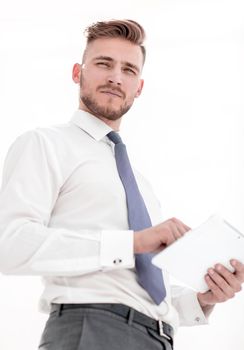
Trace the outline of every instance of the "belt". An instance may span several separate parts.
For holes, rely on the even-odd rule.
[[[128,320],[131,314],[133,315],[133,322],[141,325],[151,329],[157,332],[161,336],[167,339],[172,345],[173,341],[173,327],[166,323],[160,320],[156,320],[130,307],[123,304],[106,304],[100,303],[102,304],[51,304],[51,312],[58,311],[59,315],[62,313],[62,310],[78,309],[82,308],[86,308],[106,310],[123,317]]]

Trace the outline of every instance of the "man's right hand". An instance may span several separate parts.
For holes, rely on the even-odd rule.
[[[141,254],[139,253],[159,252],[179,238],[183,236],[186,232],[190,230],[190,227],[189,227],[179,220],[175,218],[171,218],[162,223],[143,230],[134,232],[134,253]]]

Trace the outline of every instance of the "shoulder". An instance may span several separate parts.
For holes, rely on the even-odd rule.
[[[72,138],[73,129],[72,131],[72,125],[67,123],[65,124],[53,125],[45,127],[37,127],[33,129],[30,129],[22,133],[15,138],[10,146],[9,151],[16,149],[21,149],[30,147],[33,147],[33,151],[36,148],[42,148],[49,149],[51,148],[55,149],[59,149],[67,145],[67,141],[68,143]]]

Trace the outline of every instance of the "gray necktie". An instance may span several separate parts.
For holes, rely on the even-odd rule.
[[[126,147],[118,133],[113,131],[107,134],[108,138],[115,144],[115,156],[118,172],[125,190],[127,203],[129,228],[134,231],[138,231],[152,226],[151,220],[135,179],[130,163],[126,149]],[[145,253],[141,254],[136,254],[136,269],[139,283],[149,294],[156,304],[160,304],[166,296],[166,292],[161,270],[152,264],[151,260],[154,254],[152,253]]]

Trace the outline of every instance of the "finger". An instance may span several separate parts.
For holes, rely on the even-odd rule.
[[[171,228],[174,239],[175,240],[179,239],[179,237],[180,239],[182,235],[176,225],[172,225],[172,226]]]
[[[215,267],[216,271],[225,279],[227,283],[234,291],[235,292],[239,292],[241,289],[241,281],[239,281],[238,276],[235,274],[229,271],[227,268],[220,264],[217,264]]]
[[[170,219],[166,221],[167,225],[168,233],[168,244],[170,244],[174,242],[176,240],[182,236],[177,228],[176,224],[173,219]]]
[[[171,222],[171,229],[175,239],[176,240],[180,238],[184,235],[185,231],[183,226],[179,224],[174,222]]]
[[[184,227],[186,233],[187,232],[191,230],[191,229],[192,228],[186,225],[187,224],[182,223]]]
[[[210,277],[214,284],[214,289],[211,291],[213,291],[215,295],[217,293],[220,297],[222,293],[227,299],[224,300],[234,297],[235,292],[234,290],[222,276],[217,272],[213,269],[211,267],[208,271]]]
[[[223,292],[213,280],[209,275],[206,275],[205,278],[207,284],[209,288],[209,291],[212,293],[215,303],[218,302],[218,303],[226,301],[228,299],[226,295]]]
[[[243,264],[239,261],[235,259],[231,259],[230,262],[232,266],[233,266],[235,270],[235,275],[239,278],[240,276],[241,282],[244,282],[244,264]]]
[[[182,237],[187,231],[188,231],[183,223],[179,222],[177,225],[177,227]]]
[[[183,223],[183,222],[178,219],[174,218],[171,219],[172,221],[176,226],[181,235],[185,234],[186,232],[190,230],[190,227],[189,227]]]
[[[161,244],[165,245],[167,246],[171,244],[176,240],[178,239],[178,234],[173,225],[170,224],[172,223],[167,223],[167,225],[163,224],[163,228],[162,232],[160,229],[159,231],[161,238]]]

